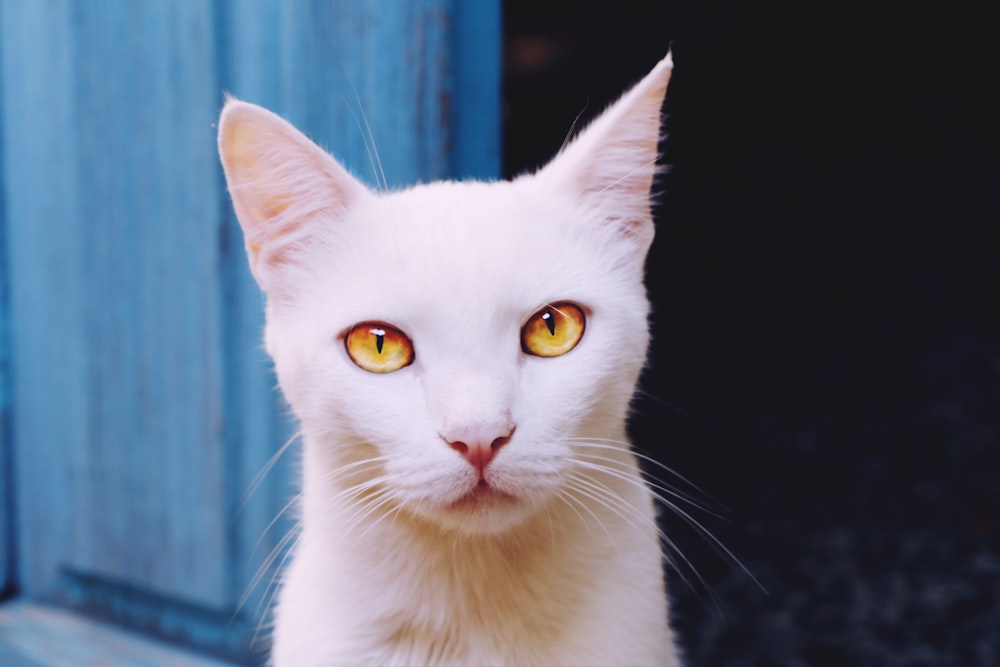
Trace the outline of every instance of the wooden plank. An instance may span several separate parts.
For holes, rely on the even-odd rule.
[[[288,3],[282,7],[280,112],[322,145],[332,151],[363,179],[374,186],[384,179],[391,187],[449,176],[447,91],[449,51],[447,27],[451,6],[450,0],[421,0],[393,4],[391,12],[383,5],[357,0],[332,3]]]
[[[86,619],[79,615],[52,608],[21,602],[0,607],[0,664],[7,667],[233,667],[232,664],[147,639],[139,635]]]
[[[229,415],[227,433],[234,455],[230,467],[236,500],[234,511],[236,532],[231,550],[231,567],[238,576],[241,614],[254,627],[266,623],[269,604],[275,590],[277,572],[286,549],[295,514],[289,504],[296,492],[293,480],[298,443],[290,442],[294,427],[286,417],[290,413],[277,388],[277,382],[261,342],[264,322],[262,296],[248,269],[242,235],[226,193],[220,168],[218,175],[224,234],[223,250],[225,257],[222,285],[226,327],[226,404]],[[217,22],[219,50],[220,94],[223,90],[275,109],[280,108],[280,42],[283,8],[288,4],[275,0],[243,0],[225,7]]]
[[[0,11],[0,182],[7,197],[5,217],[10,298],[10,325],[17,372],[11,379],[18,509],[18,585],[28,598],[57,602],[252,661],[255,652],[245,646],[269,598],[269,553],[281,553],[290,519],[274,520],[292,496],[290,453],[258,484],[259,474],[291,432],[261,343],[262,301],[249,273],[215,153],[214,127],[224,90],[278,110],[330,149],[370,183],[393,186],[464,174],[491,177],[499,173],[499,59],[484,62],[481,80],[473,60],[456,69],[456,57],[485,58],[499,49],[499,26],[482,28],[481,40],[458,39],[455,26],[498,24],[498,1],[422,0],[382,7],[363,0],[305,3],[253,0],[176,3],[51,0],[4,4]]]
[[[501,118],[502,30],[501,4],[499,0],[479,0],[475,2],[463,2],[455,0],[454,8],[451,64],[454,72],[452,86],[454,99],[451,125],[452,139],[452,176],[487,180],[498,178],[501,173]]]
[[[10,326],[19,373],[12,388],[17,399],[11,411],[18,426],[15,434],[19,447],[15,472],[19,491],[35,488],[34,495],[21,495],[18,519],[23,547],[31,543],[30,558],[21,561],[18,582],[35,591],[51,587],[52,572],[56,571],[71,523],[73,504],[66,502],[70,479],[59,463],[67,458],[66,443],[87,428],[82,351],[78,339],[83,330],[81,263],[69,239],[77,235],[74,217],[78,202],[77,183],[65,166],[75,161],[75,144],[65,140],[73,135],[72,92],[66,82],[70,81],[72,33],[68,0],[55,0],[49,3],[7,3],[0,14],[0,81],[3,85],[4,111],[0,119],[4,138],[3,165],[10,285]],[[51,411],[58,405],[57,417]]]
[[[212,126],[215,78],[205,65],[213,56],[211,13],[208,4],[88,2],[75,8],[75,110],[80,153],[76,167],[82,196],[77,214],[88,294],[101,295],[88,303],[88,388],[92,397],[87,437],[73,462],[86,528],[75,531],[67,559],[68,567],[142,585],[220,609],[230,603],[226,545],[227,532],[224,461],[218,239],[219,227]]]
[[[19,55],[38,58],[37,68],[27,69],[23,60],[4,59],[8,100],[23,86],[36,103],[10,105],[5,118],[8,137],[23,136],[8,147],[10,161],[38,166],[33,154],[35,136],[51,136],[55,154],[41,173],[10,173],[12,273],[12,320],[24,382],[18,382],[16,416],[22,443],[22,505],[27,511],[23,560],[48,562],[47,570],[25,580],[26,590],[40,592],[52,587],[52,575],[61,568],[103,576],[222,608],[232,600],[227,568],[222,398],[218,237],[219,209],[212,127],[216,83],[210,67],[213,51],[210,7],[189,3],[144,3],[90,2],[52,10],[52,5],[32,4],[19,8],[31,31],[5,14],[4,42],[11,39]],[[31,508],[42,491],[74,516],[64,532],[50,531],[49,515]],[[49,212],[52,185],[72,195],[61,212]],[[53,350],[69,363],[53,364]],[[67,407],[70,417],[68,430],[62,424]],[[48,81],[43,91],[31,80]]]
[[[12,443],[10,439],[9,417],[10,395],[10,349],[8,331],[9,303],[8,295],[7,252],[3,163],[0,159],[0,599],[6,597],[8,589],[13,583],[13,561],[11,557],[14,547],[12,526],[14,513],[11,463],[12,459]],[[4,152],[4,139],[2,131],[3,101],[2,85],[0,85],[0,157]]]
[[[14,548],[13,521],[14,516],[12,474],[11,468],[13,447],[10,437],[10,348],[8,331],[9,315],[9,305],[5,193],[4,188],[4,163],[0,158],[0,601],[7,596],[14,582],[13,561],[12,557]],[[4,109],[3,86],[0,84],[0,156],[4,155],[3,117]],[[2,49],[0,49],[0,72],[2,72]]]

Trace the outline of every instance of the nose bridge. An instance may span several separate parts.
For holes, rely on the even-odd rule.
[[[437,379],[428,397],[432,404],[432,412],[435,416],[440,435],[450,442],[460,441],[465,443],[482,442],[489,443],[497,438],[507,436],[514,426],[511,408],[513,384],[512,379],[503,373],[495,370],[480,369],[473,371],[458,371],[444,372]]]

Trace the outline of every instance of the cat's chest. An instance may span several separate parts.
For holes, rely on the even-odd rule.
[[[510,579],[511,571],[480,569],[469,563],[444,566],[436,559],[414,558],[410,568],[368,557],[364,570],[339,561],[339,568],[331,573],[329,560],[319,552],[300,551],[289,573],[278,611],[280,622],[275,647],[285,661],[275,663],[300,667],[348,664],[428,664],[443,665],[566,664],[560,658],[575,633],[569,609],[581,610],[571,591],[559,577],[546,581],[535,578],[527,566],[528,575]],[[327,567],[320,577],[317,569],[324,560]]]
[[[534,534],[512,535],[504,541],[466,540],[452,536],[409,535],[413,540],[398,539],[407,533],[400,521],[393,526],[395,540],[380,540],[377,526],[365,540],[343,543],[326,531],[302,544],[290,571],[284,598],[316,601],[315,615],[330,618],[333,611],[338,619],[381,643],[405,650],[451,651],[462,653],[504,648],[513,636],[523,645],[551,645],[570,625],[573,617],[588,605],[586,578],[601,576],[600,566],[591,565],[588,575],[575,556],[586,548],[574,548],[570,534],[545,531],[545,540]]]
[[[403,566],[392,576],[383,579],[381,617],[384,637],[391,643],[403,647],[413,644],[460,647],[473,652],[505,647],[513,636],[525,645],[549,645],[563,633],[574,615],[567,610],[579,610],[585,606],[583,588],[567,569],[559,567],[559,557],[550,547],[507,553],[487,552],[480,549],[443,549],[435,554],[421,553],[409,568]]]

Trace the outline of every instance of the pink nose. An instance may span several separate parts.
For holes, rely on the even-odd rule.
[[[441,435],[450,447],[457,451],[482,475],[501,447],[509,442],[514,430],[514,426],[507,423],[487,425],[469,428],[453,429]]]

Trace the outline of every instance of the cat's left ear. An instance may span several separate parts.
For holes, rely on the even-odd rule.
[[[644,257],[653,239],[654,227],[651,212],[650,191],[657,171],[658,147],[661,136],[661,110],[673,65],[670,52],[646,76],[586,128],[537,175],[548,184],[555,184],[572,195],[585,198],[588,206],[602,213],[606,223],[616,225],[623,236],[634,244],[637,251]]]
[[[251,270],[262,289],[270,296],[278,296],[294,286],[294,279],[289,280],[289,273],[297,265],[302,248],[315,244],[315,239],[327,227],[336,223],[359,200],[369,195],[369,191],[332,157],[283,119],[261,107],[231,98],[226,102],[219,121],[219,150],[227,182],[237,216],[243,230]]]

